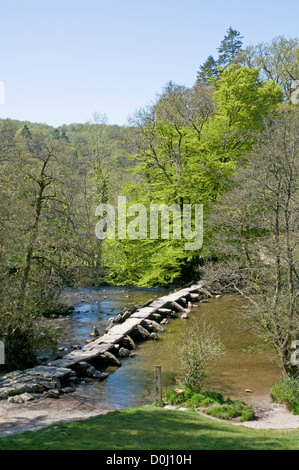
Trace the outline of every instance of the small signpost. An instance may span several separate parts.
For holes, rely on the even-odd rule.
[[[155,368],[155,375],[156,393],[156,403],[161,402],[162,400],[162,390],[161,371],[161,367],[160,365],[156,365]]]

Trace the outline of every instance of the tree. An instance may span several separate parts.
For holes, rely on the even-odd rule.
[[[191,89],[172,83],[168,84],[152,106],[137,113],[131,135],[134,140],[135,154],[135,179],[123,190],[128,197],[130,203],[141,203],[149,210],[150,204],[176,204],[181,208],[186,204],[204,204],[204,217],[211,207],[226,189],[238,161],[251,149],[256,137],[255,132],[261,128],[263,115],[274,112],[282,98],[281,90],[272,83],[263,88],[258,78],[258,71],[233,66],[223,72],[220,78],[211,89],[199,84]],[[198,261],[201,254],[200,250],[185,250],[185,237],[178,239],[164,239],[160,236],[156,239],[150,239],[149,232],[146,240],[117,240],[106,243],[106,262],[114,282],[125,282],[146,285],[168,284],[179,278],[183,273],[193,276],[192,268]]]
[[[66,285],[75,285],[79,281],[83,282],[86,266],[86,260],[90,260],[91,248],[81,235],[87,232],[86,228],[90,224],[94,230],[94,207],[88,204],[95,201],[92,181],[86,186],[69,143],[64,139],[56,139],[52,133],[47,136],[37,128],[32,129],[30,140],[19,129],[13,133],[14,128],[0,122],[0,133],[7,137],[0,166],[0,175],[2,190],[0,195],[1,201],[0,262],[1,274],[0,297],[0,320],[1,339],[5,340],[7,355],[6,367],[27,367],[36,364],[36,349],[43,339],[51,339],[44,327],[46,321],[44,317],[50,311],[59,311],[62,307],[58,297]],[[89,270],[90,277],[94,274],[93,265]],[[92,245],[96,245],[96,238],[92,237]],[[86,201],[90,213],[86,211]]]
[[[31,133],[27,125],[24,125],[24,126],[21,132],[21,135],[26,138],[31,139]]]
[[[298,374],[298,368],[291,363],[291,343],[299,332],[299,318],[298,289],[299,274],[298,255],[299,193],[298,189],[299,167],[299,117],[297,111],[284,111],[275,121],[271,120],[267,122],[256,146],[247,162],[247,167],[240,170],[235,177],[234,186],[222,199],[212,213],[210,223],[214,231],[213,244],[213,252],[225,253],[221,260],[227,265],[232,258],[234,265],[230,279],[231,284],[236,290],[250,301],[249,320],[258,327],[266,341],[271,343],[280,359],[282,367],[288,375]]]
[[[261,43],[256,46],[249,46],[239,53],[238,62],[243,65],[255,68],[260,67],[262,81],[272,80],[281,86],[286,98],[289,99],[291,94],[292,82],[298,80],[299,76],[299,42],[297,38],[287,39],[283,36],[277,36],[269,43]]]
[[[239,57],[242,50],[242,40],[243,38],[237,30],[233,30],[231,27],[227,30],[227,34],[221,42],[220,46],[217,50],[220,55],[216,61],[211,54],[207,59],[200,67],[197,73],[197,78],[196,83],[209,85],[219,78],[224,68],[228,67],[234,63],[237,63]]]
[[[66,307],[61,305],[59,295],[66,286],[98,285],[102,282],[103,273],[98,240],[95,236],[95,210],[98,204],[114,197],[123,183],[129,179],[125,169],[132,166],[124,152],[124,142],[127,131],[117,126],[109,126],[101,120],[101,116],[97,116],[93,123],[75,124],[54,129],[50,126],[9,120],[0,120],[0,306],[0,338],[6,342],[6,368],[22,368],[36,365],[36,351],[47,339],[47,346],[53,336],[47,328],[49,322],[48,315],[54,312],[66,312]],[[30,127],[30,134],[25,130]]]
[[[205,64],[201,65],[199,70],[197,73],[197,80],[196,82],[200,84],[208,84],[214,79],[218,78],[219,74],[217,70],[217,62],[211,54],[204,63]]]
[[[243,132],[247,130],[252,134],[252,132],[260,129],[263,124],[263,117],[278,110],[278,105],[283,101],[283,94],[279,86],[272,81],[268,81],[265,85],[260,78],[259,73],[259,69],[251,69],[247,67],[238,67],[235,63],[223,71],[219,79],[213,86],[215,90],[213,97],[217,105],[216,120],[221,120],[221,125],[225,127],[227,131],[238,130]]]
[[[220,46],[217,50],[219,54],[219,57],[217,61],[218,66],[223,67],[227,67],[234,63],[236,58],[240,52],[243,44],[243,38],[237,30],[235,30],[231,27],[229,27],[226,34],[221,42]]]

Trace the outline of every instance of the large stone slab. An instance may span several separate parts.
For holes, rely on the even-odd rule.
[[[55,377],[56,378],[60,378],[70,374],[71,372],[69,368],[65,368],[54,366],[37,366],[37,367],[25,370],[25,374],[29,375],[38,376],[45,378],[49,378],[51,379]]]
[[[147,307],[139,310],[132,315],[131,314],[131,318],[140,318],[145,319],[149,317],[158,310],[157,309],[156,307]]]
[[[55,360],[48,365],[59,367],[71,368],[77,363],[83,361],[87,362],[95,358],[108,351],[113,347],[113,344],[104,344],[99,340],[102,340],[102,337],[85,346],[80,350],[73,351],[66,355],[61,359]]]
[[[142,319],[143,318],[133,318],[131,317],[124,322],[124,323],[117,325],[113,326],[108,332],[107,335],[110,336],[115,336],[119,335],[124,336],[130,333],[135,327],[141,323]]]

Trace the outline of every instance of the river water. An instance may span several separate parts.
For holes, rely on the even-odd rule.
[[[281,377],[281,368],[274,362],[272,353],[263,346],[254,329],[247,326],[242,314],[246,302],[240,297],[235,295],[224,295],[217,298],[210,299],[208,303],[199,303],[197,307],[193,307],[188,320],[172,319],[165,326],[165,332],[160,334],[160,341],[146,341],[139,344],[134,357],[123,359],[121,368],[109,368],[110,375],[106,380],[80,386],[77,390],[95,404],[111,409],[117,409],[140,406],[153,403],[155,399],[155,388],[154,375],[155,365],[162,365],[162,387],[165,388],[176,384],[179,363],[176,351],[184,329],[192,328],[195,322],[209,324],[218,331],[225,348],[225,355],[213,365],[206,388],[222,391],[228,397],[248,401],[248,389],[252,391],[252,396],[266,395],[271,387]],[[145,289],[117,287],[102,287],[97,289],[67,290],[63,300],[75,306],[75,312],[65,317],[55,319],[55,323],[62,345],[67,347],[71,344],[83,344],[96,325],[101,335],[108,324],[108,319],[124,308],[137,304],[141,305],[151,299],[156,299],[168,293],[167,289]]]

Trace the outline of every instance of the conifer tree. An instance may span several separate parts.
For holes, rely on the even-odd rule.
[[[235,59],[238,53],[241,52],[243,43],[242,40],[243,38],[237,30],[233,30],[231,25],[227,31],[227,34],[221,42],[220,46],[217,50],[219,54],[219,57],[217,62],[218,66],[222,66],[227,67],[234,63],[235,63]]]
[[[216,78],[218,77],[218,73],[216,67],[217,67],[217,63],[213,56],[211,54],[204,63],[205,64],[201,65],[199,70],[197,73],[197,83],[205,84],[209,83],[211,79]]]
[[[21,132],[21,135],[26,138],[31,139],[32,135],[31,137],[31,133],[27,125],[25,124]]]

